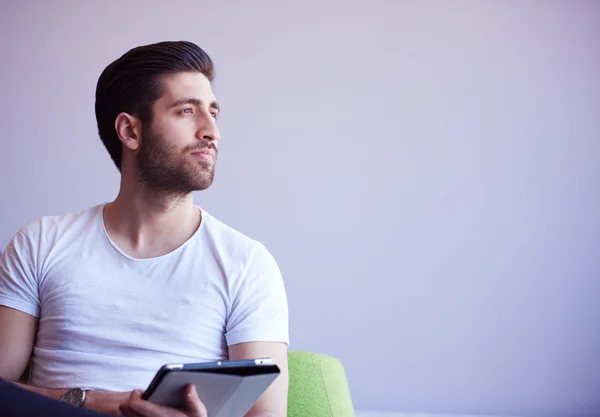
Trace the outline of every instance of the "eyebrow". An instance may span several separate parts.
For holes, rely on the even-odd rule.
[[[192,104],[197,106],[201,106],[202,104],[202,100],[196,98],[190,97],[184,97],[182,98],[177,100],[170,105],[170,109],[171,108],[177,107],[184,104]],[[213,100],[209,105],[210,109],[214,109],[218,112],[220,111],[220,107],[217,101]]]

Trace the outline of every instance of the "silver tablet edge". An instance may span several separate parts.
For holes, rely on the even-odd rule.
[[[258,365],[272,365],[273,363],[273,359],[271,358],[258,358],[260,359],[255,359],[255,364]]]

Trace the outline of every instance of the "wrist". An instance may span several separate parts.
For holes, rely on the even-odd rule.
[[[49,397],[59,401],[61,401],[62,397],[65,395],[68,390],[69,389],[56,389],[44,388],[42,392],[40,393],[42,394]]]
[[[84,407],[88,401],[89,397],[89,393],[94,390],[86,387],[76,387],[78,388],[73,388],[66,391],[64,395],[60,399],[60,400],[76,407]]]
[[[82,407],[90,409],[94,409],[94,398],[93,391],[87,391],[86,394],[86,399]]]

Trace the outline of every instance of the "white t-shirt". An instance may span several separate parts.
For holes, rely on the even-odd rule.
[[[21,228],[12,239],[0,259],[0,303],[39,318],[39,326],[33,352],[30,384],[50,388],[83,386],[114,391],[125,391],[137,388],[145,389],[158,369],[165,363],[186,363],[228,359],[228,346],[242,342],[265,341],[288,343],[288,306],[283,280],[275,260],[264,246],[227,226],[202,209],[202,222],[196,233],[180,247],[163,256],[147,259],[135,259],[122,252],[110,239],[104,228],[103,203],[81,212],[60,216],[44,217]]]

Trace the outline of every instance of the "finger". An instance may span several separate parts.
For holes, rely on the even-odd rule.
[[[135,391],[137,390],[132,390],[134,391],[131,391],[127,399],[128,400],[123,401],[122,405],[123,404],[125,404],[131,401],[136,400],[140,398],[139,394]]]
[[[128,405],[133,412],[143,417],[208,417],[206,409],[200,400],[193,385],[188,385],[184,391],[185,394],[186,410],[180,410],[169,407],[163,406],[139,399],[136,399],[128,402]]]
[[[190,414],[190,417],[207,417],[207,411],[204,405],[201,401],[198,395],[196,388],[194,384],[190,384],[186,386],[185,393],[187,410]]]
[[[135,400],[141,399],[141,397],[143,393],[143,391],[139,389],[135,389],[137,390],[133,390],[130,396],[130,399],[132,400],[136,399]]]
[[[140,399],[133,401],[129,402],[129,406],[131,410],[135,413],[140,416],[147,417],[186,417],[186,414],[173,408],[160,405],[152,403]]]
[[[136,413],[132,410],[131,409],[127,403],[122,403],[119,407],[119,411],[122,416],[127,417],[141,417],[140,415]]]
[[[141,399],[141,395],[140,390],[133,390],[130,394],[127,400],[120,404],[118,408],[121,414],[126,417],[140,417],[140,415],[131,409],[130,405],[132,401],[138,401]]]

